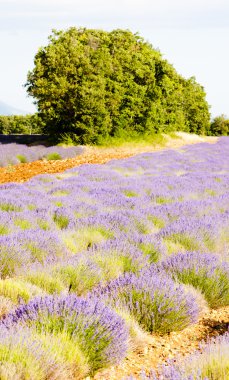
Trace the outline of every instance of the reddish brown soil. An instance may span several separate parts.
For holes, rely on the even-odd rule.
[[[172,139],[167,136],[167,142],[164,146],[142,145],[126,145],[125,147],[111,148],[85,147],[82,155],[77,156],[74,158],[52,161],[48,161],[42,160],[29,163],[26,163],[0,168],[0,183],[13,182],[23,182],[38,174],[46,174],[59,173],[71,168],[84,164],[103,164],[113,159],[121,159],[130,157],[143,152],[151,152],[164,149],[173,148],[178,148],[188,144],[192,144],[200,142],[207,142],[214,143],[217,139],[213,137],[202,137],[195,135],[189,135],[181,132],[177,139]]]
[[[180,332],[174,332],[162,336],[154,334],[148,336],[141,344],[141,348],[137,348],[131,352],[121,364],[102,371],[96,374],[93,379],[96,380],[121,380],[132,374],[138,379],[140,379],[139,374],[143,367],[148,372],[159,365],[166,362],[167,359],[171,359],[179,355],[184,356],[198,349],[200,341],[206,341],[210,338],[215,337],[224,333],[228,330],[229,324],[229,306],[208,312],[200,319],[198,323],[187,328]]]

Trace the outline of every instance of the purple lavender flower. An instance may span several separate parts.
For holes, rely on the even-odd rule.
[[[152,267],[142,271],[139,277],[131,273],[125,274],[117,279],[110,282],[105,287],[101,286],[97,287],[91,294],[98,297],[115,307],[124,307],[132,314],[143,328],[150,332],[159,332],[163,333],[182,329],[191,323],[196,322],[199,314],[199,307],[193,295],[187,293],[184,289],[182,285],[177,285],[167,276],[163,273],[158,271],[156,267]]]
[[[181,254],[173,255],[161,263],[161,267],[169,273],[173,278],[178,280],[183,283],[192,285],[201,291],[204,295],[210,306],[214,308],[215,307],[229,305],[229,266],[227,262],[222,262],[218,257],[211,254],[206,254],[195,252],[188,252]]]
[[[113,311],[97,300],[90,299],[90,301],[71,295],[59,297],[55,296],[49,296],[42,298],[36,298],[27,304],[22,305],[3,319],[2,318],[1,324],[9,329],[17,325],[35,327],[38,332],[47,331],[52,333],[66,332],[71,339],[76,340],[82,350],[88,358],[92,371],[107,365],[119,362],[126,354],[128,343],[128,331],[123,320]]]

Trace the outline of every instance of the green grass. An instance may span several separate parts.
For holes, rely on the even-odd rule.
[[[44,332],[37,335],[35,331],[35,337],[38,341],[42,343],[42,347],[44,348],[47,353],[51,353],[55,358],[55,360],[61,368],[67,367],[66,379],[70,378],[73,379],[83,379],[89,372],[90,368],[87,359],[85,355],[79,347],[76,340],[73,341],[68,334],[63,331],[60,333],[51,334],[53,333]],[[64,380],[65,376],[60,379]],[[55,379],[59,379],[59,377],[55,377]]]
[[[110,280],[118,277],[126,272],[131,272],[136,273],[139,269],[139,265],[132,260],[132,258],[127,255],[123,255],[118,252],[114,251],[108,255],[104,255],[104,253],[99,254],[99,253],[92,258],[93,262],[95,262],[100,268],[102,272],[102,276],[105,281],[109,281]]]
[[[60,201],[57,201],[53,203],[58,207],[62,207],[63,205],[64,204]]]
[[[60,154],[56,152],[55,152],[48,154],[46,157],[46,158],[48,161],[53,160],[61,160],[62,158]]]
[[[173,201],[172,199],[163,197],[161,196],[157,196],[155,199],[156,203],[159,204],[163,204],[172,203]]]
[[[0,295],[9,299],[14,303],[17,304],[21,298],[24,302],[28,302],[30,298],[41,293],[40,289],[32,286],[28,283],[22,279],[11,278],[8,278],[4,279],[0,279]]]
[[[82,262],[78,262],[76,266],[70,265],[61,266],[57,266],[52,269],[52,277],[57,281],[65,286],[65,288],[69,289],[78,295],[84,295],[89,291],[102,280],[101,276],[101,272],[99,270],[91,269],[90,266]]]
[[[25,244],[25,248],[29,250],[30,251],[34,261],[36,261],[36,260],[41,263],[43,263],[46,257],[47,253],[43,250],[36,246],[36,244],[32,242],[29,242]]]
[[[229,380],[229,361],[228,359],[229,345],[228,341],[224,340],[218,340],[212,339],[206,348],[202,349],[201,352],[197,352],[184,360],[179,359],[178,366],[182,369],[185,376],[193,375],[195,379],[199,373],[200,377],[198,375],[198,379],[200,378],[204,380],[206,378],[212,380]]]
[[[148,234],[152,232],[152,229],[148,224],[138,220],[135,220],[135,225],[139,233],[144,234]]]
[[[8,344],[0,344],[0,363],[2,363],[0,366],[0,378],[3,380],[25,379],[42,380],[46,380],[45,372],[42,365],[35,356],[31,353],[29,348],[24,346],[23,344],[13,345],[9,342]]]
[[[59,190],[55,191],[53,194],[52,192],[52,196],[59,197],[60,196],[64,196],[69,194],[69,191],[63,190]]]
[[[23,230],[29,229],[31,226],[30,222],[26,220],[22,219],[15,219],[14,221],[14,225],[21,228]]]
[[[28,206],[28,210],[31,210],[32,211],[36,209],[36,206],[32,204],[28,204],[27,208]]]
[[[24,156],[19,154],[19,155],[16,156],[17,158],[20,162],[21,163],[26,163],[27,162],[27,158]]]
[[[12,248],[2,247],[1,248],[0,261],[0,265],[1,271],[0,269],[1,274],[1,278],[4,279],[13,276],[17,270],[21,268],[23,264],[23,257],[19,257],[21,256],[15,254],[15,251],[12,252]]]
[[[126,195],[128,197],[136,197],[139,195],[135,192],[130,190],[125,190],[123,191],[124,195]]]
[[[18,212],[22,211],[22,208],[12,204],[8,203],[2,203],[4,204],[0,204],[0,210],[8,212],[14,211],[12,212]]]
[[[193,237],[177,233],[169,236],[164,239],[164,242],[167,248],[167,250],[169,254],[173,253],[189,251],[197,251],[201,248],[200,247],[197,241]]]
[[[117,135],[115,136],[99,137],[97,144],[98,146],[109,147],[117,147],[124,146],[131,147],[151,145],[154,146],[159,145],[163,146],[165,145],[167,140],[165,135],[161,134],[146,134],[134,133],[132,130],[130,134],[128,131],[119,131]]]
[[[200,270],[196,271],[195,269],[184,270],[181,272],[175,272],[175,278],[184,284],[190,284],[201,292],[204,296],[208,303],[211,308],[216,308],[229,305],[229,277],[227,272],[219,269],[214,272],[210,278],[205,267]]]
[[[163,219],[161,219],[153,215],[149,215],[148,218],[148,220],[153,222],[154,226],[160,229],[165,227],[165,223]]]
[[[0,293],[0,318],[5,315],[9,313],[10,311],[14,309],[15,305],[8,297],[2,296]]]
[[[4,225],[0,225],[0,235],[7,235],[9,233],[9,229],[5,226]]]
[[[158,262],[161,256],[160,252],[152,245],[154,244],[149,244],[141,243],[139,246],[140,250],[146,255],[148,256],[150,264],[151,263],[153,263]]]
[[[62,283],[60,279],[45,272],[41,272],[37,271],[39,272],[32,272],[27,275],[24,276],[24,279],[28,282],[38,287],[44,291],[49,294],[60,294],[65,288],[64,284]]]
[[[53,219],[57,226],[61,229],[65,229],[67,228],[69,224],[69,220],[68,217],[67,217],[63,215],[59,215],[55,214],[53,218]]]
[[[205,189],[205,193],[208,195],[213,197],[217,195],[217,192],[215,190],[211,189]]]
[[[57,175],[56,174],[56,178],[59,180],[70,178],[78,176],[78,172],[75,171],[71,173],[67,173],[63,172],[65,173],[61,173]]]
[[[101,227],[94,227],[90,226],[77,230],[79,231],[73,232],[69,232],[69,231],[63,234],[63,240],[68,249],[74,253],[76,253],[87,249],[93,246],[93,244],[100,243],[107,240],[109,238],[113,237],[113,234],[109,231],[105,230],[105,228]]]
[[[38,226],[43,230],[45,231],[50,229],[50,227],[47,221],[40,219],[38,219],[37,222]]]

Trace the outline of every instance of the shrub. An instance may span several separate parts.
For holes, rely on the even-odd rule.
[[[46,337],[46,342],[44,342],[44,333],[42,338],[37,336],[31,331],[27,329],[19,330],[17,329],[7,330],[2,327],[0,329],[0,378],[10,380],[30,379],[37,380],[52,380],[56,379],[63,380],[70,378],[72,378],[64,361],[60,359],[60,354],[62,348],[63,359],[66,351],[63,348],[63,343],[61,346],[61,341],[57,342],[53,341],[53,337],[50,335]],[[78,359],[77,366],[82,371],[82,359],[80,363],[79,356],[78,354],[77,359]],[[70,350],[65,344],[65,349]],[[72,349],[70,353],[75,353]]]
[[[92,292],[92,295],[96,295],[114,307],[126,308],[135,318],[138,322],[146,331],[164,333],[183,329],[191,323],[196,322],[199,314],[199,308],[194,296],[181,286],[176,284],[166,275],[158,272],[153,268],[143,271],[139,277],[131,273],[125,274],[117,279],[112,281],[105,287],[99,287]]]
[[[68,263],[61,265],[61,264],[56,266],[51,270],[53,277],[60,281],[65,285],[68,290],[69,288],[78,295],[82,295],[89,291],[102,280],[102,274],[98,266],[91,263],[86,260],[80,260],[80,259],[73,264]]]
[[[0,263],[0,278],[4,279],[5,278],[13,276],[15,273],[27,263],[28,263],[30,259],[30,255],[23,249],[21,249],[21,247],[17,250],[14,248],[12,244],[6,245],[2,244],[1,248]]]
[[[21,156],[20,154],[16,156],[21,163],[26,163],[27,161],[26,157],[22,155]]]
[[[26,302],[32,297],[41,293],[40,289],[25,282],[19,279],[7,278],[3,280],[0,280],[0,295],[9,298],[13,303],[17,304],[18,302],[22,300]]]
[[[109,364],[113,364],[119,362],[125,355],[127,350],[128,336],[128,332],[123,320],[113,311],[96,300],[91,299],[91,301],[71,295],[59,297],[49,296],[42,298],[37,298],[27,304],[20,306],[12,313],[2,320],[2,324],[10,328],[18,324],[26,325],[35,328],[38,333],[46,332],[56,334],[65,333],[71,338],[73,342],[76,341],[79,347],[85,355],[88,360],[92,372]]]
[[[173,278],[185,284],[190,284],[200,290],[208,302],[209,306],[213,308],[222,306],[229,305],[229,267],[227,263],[223,263],[215,256],[211,254],[206,254],[191,252],[183,253],[170,256],[168,259],[161,263],[162,268],[166,270]]]
[[[229,117],[228,119],[225,115],[221,115],[214,118],[210,125],[210,128],[208,132],[209,135],[219,136],[224,135],[226,136],[229,135]]]
[[[51,153],[49,153],[46,157],[46,158],[48,161],[53,160],[59,160],[61,159],[61,155],[59,153],[55,152]]]

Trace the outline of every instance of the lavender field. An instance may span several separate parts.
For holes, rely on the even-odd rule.
[[[70,158],[82,154],[84,148],[75,146],[66,148],[59,146],[54,146],[46,147],[42,145],[33,146],[29,146],[22,144],[11,143],[7,144],[0,144],[0,167],[4,167],[10,165],[15,165],[21,163],[31,162],[42,159],[51,160]]]
[[[172,150],[141,154],[125,160],[115,160],[103,165],[83,165],[60,174],[40,175],[23,184],[10,183],[0,187],[0,379],[8,380],[23,379],[43,380],[52,379],[83,379],[87,376],[93,376],[98,370],[121,362],[138,342],[139,333],[167,333],[181,330],[197,321],[205,310],[229,305],[229,137],[221,137],[216,144],[201,143]],[[145,379],[195,380],[200,379],[229,379],[229,341],[227,334],[207,346],[201,358],[196,354],[185,363],[185,370],[173,365],[161,369],[159,374],[141,375]]]

